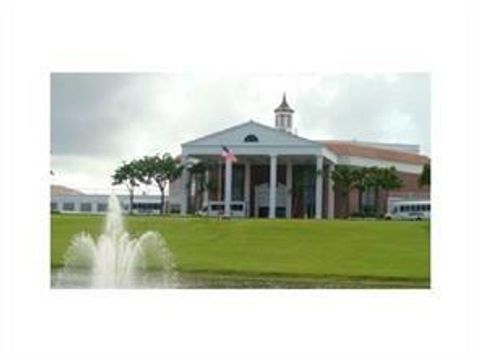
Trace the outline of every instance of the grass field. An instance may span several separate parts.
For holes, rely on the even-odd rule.
[[[342,220],[323,221],[307,220],[223,220],[199,218],[167,218],[134,216],[126,218],[126,227],[131,234],[138,235],[147,230],[158,231],[163,235],[175,257],[180,273],[190,274],[195,273],[259,277],[279,277],[305,279],[317,278],[346,279],[353,281],[369,281],[415,284],[421,287],[428,287],[430,274],[430,231],[428,222],[357,220],[352,221]],[[82,231],[97,235],[101,232],[104,218],[100,216],[76,215],[51,215],[51,267],[63,266],[63,256],[73,235]]]

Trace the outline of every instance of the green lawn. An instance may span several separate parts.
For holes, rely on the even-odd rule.
[[[125,218],[128,232],[138,235],[147,230],[154,230],[162,233],[175,257],[179,272],[190,273],[243,274],[247,276],[276,276],[304,278],[317,278],[374,279],[378,281],[400,281],[418,283],[428,286],[430,273],[430,234],[428,222],[339,220],[330,221],[296,220],[224,220],[197,218],[167,218],[134,216]],[[83,230],[97,236],[101,231],[104,217],[98,216],[76,215],[55,215],[51,216],[51,267],[63,266],[63,256],[73,235]]]

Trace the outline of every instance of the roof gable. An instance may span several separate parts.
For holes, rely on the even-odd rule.
[[[182,144],[182,146],[220,146],[224,145],[237,146],[241,145],[258,146],[314,146],[321,147],[318,143],[287,132],[264,125],[251,120],[247,122],[210,134]],[[248,141],[255,137],[258,141]]]

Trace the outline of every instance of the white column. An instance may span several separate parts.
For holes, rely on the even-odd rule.
[[[275,155],[271,155],[270,160],[270,176],[269,207],[269,218],[275,218],[276,202],[276,197],[277,175],[277,156]]]
[[[316,190],[315,213],[315,218],[317,219],[321,219],[322,217],[322,212],[323,190],[323,177],[321,173],[323,169],[323,157],[321,156],[317,156],[316,163]]]
[[[189,188],[187,188],[189,172],[186,168],[186,166],[187,158],[183,158],[182,164],[184,165],[183,169],[182,170],[181,178],[180,201],[180,211],[181,215],[186,215],[187,213],[187,201],[189,194]]]
[[[332,177],[332,173],[334,170],[334,164],[329,164],[328,167],[328,216],[329,220],[334,218],[335,206],[335,202],[334,185]]]
[[[287,218],[291,218],[292,214],[291,215],[292,207],[292,176],[293,174],[292,169],[292,164],[290,159],[287,163],[286,170],[286,188],[287,192],[286,199],[286,216]]]
[[[230,215],[230,206],[231,202],[232,186],[232,162],[231,158],[226,160],[225,181],[225,190],[224,205],[225,207],[224,214],[227,217],[231,216]]]
[[[209,169],[205,170],[205,185],[204,183],[205,188],[203,194],[203,206],[208,206],[209,198],[209,187],[208,189],[209,181]]]
[[[222,182],[223,166],[221,161],[219,161],[218,174],[218,201],[221,201],[222,187]]]
[[[248,162],[245,163],[244,182],[244,195],[245,209],[245,213],[246,217],[250,217],[250,194],[251,174],[251,164]]]

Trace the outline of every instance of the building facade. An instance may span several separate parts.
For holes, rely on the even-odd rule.
[[[200,187],[186,166],[180,179],[170,185],[170,202],[174,205],[178,204],[181,214],[192,213],[211,202],[223,204],[224,215],[230,216],[233,204],[243,204],[245,217],[287,217],[330,218],[346,216],[345,195],[335,189],[331,176],[337,164],[359,166],[395,167],[398,175],[405,183],[402,188],[388,194],[380,192],[382,212],[386,212],[389,202],[404,199],[429,198],[429,189],[418,187],[418,179],[424,164],[429,162],[429,158],[420,154],[418,145],[402,144],[368,143],[353,141],[327,141],[311,140],[292,133],[294,110],[290,108],[284,95],[281,104],[274,111],[275,118],[274,127],[263,125],[252,120],[202,137],[182,144],[181,158],[184,164],[203,162],[216,165],[208,169],[204,175],[209,185],[199,193]],[[360,211],[371,203],[372,193],[359,194],[352,190],[350,194],[350,214]],[[234,153],[237,161],[230,159],[223,160],[220,154],[224,146]]]
[[[80,193],[76,194],[53,194],[52,192],[50,207],[52,212],[64,213],[87,214],[105,214],[108,210],[108,199],[110,195],[102,194],[84,194]],[[160,196],[146,195],[135,195],[133,206],[131,211],[136,214],[158,214],[160,210],[160,204],[161,200]],[[124,214],[131,212],[130,211],[130,199],[128,195],[118,195],[119,200]]]

